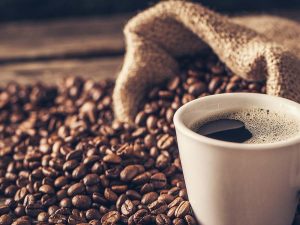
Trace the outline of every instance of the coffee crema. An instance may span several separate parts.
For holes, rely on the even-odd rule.
[[[291,115],[287,115],[283,113],[261,108],[248,108],[246,109],[240,109],[216,113],[209,116],[192,124],[191,129],[197,133],[209,137],[220,140],[232,142],[253,144],[272,143],[289,139],[300,133],[300,120]]]

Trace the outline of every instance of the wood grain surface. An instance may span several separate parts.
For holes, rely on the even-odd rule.
[[[22,83],[31,83],[37,81],[43,81],[49,83],[53,83],[65,76],[74,75],[78,75],[95,79],[100,79],[109,77],[114,78],[121,66],[125,47],[122,30],[127,21],[133,15],[122,15],[113,17],[70,19],[41,22],[28,22],[8,23],[0,24],[0,85],[3,85],[10,81],[16,81]],[[279,15],[300,21],[300,11],[295,11],[281,12],[272,12],[272,14]]]

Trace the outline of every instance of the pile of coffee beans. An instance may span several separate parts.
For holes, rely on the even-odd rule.
[[[27,86],[11,83],[0,90],[0,193],[2,204],[0,208],[0,225],[53,224],[101,224],[105,225],[124,224],[157,224],[192,225],[197,224],[189,202],[182,172],[172,119],[175,112],[181,105],[199,97],[222,92],[265,92],[264,83],[246,81],[231,73],[213,54],[209,53],[198,57],[179,59],[182,63],[182,73],[162,85],[151,90],[135,120],[135,124],[126,124],[114,121],[111,96],[114,85],[112,81],[95,82],[74,77],[67,78],[60,86],[51,87],[41,84]]]

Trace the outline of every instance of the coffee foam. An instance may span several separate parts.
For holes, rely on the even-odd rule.
[[[272,143],[288,139],[293,137],[300,133],[300,120],[290,115],[285,115],[284,113],[258,108],[248,108],[250,109],[235,110],[223,112],[212,115],[205,119],[198,121],[192,125],[191,129],[196,130],[203,125],[208,122],[220,119],[234,119],[242,121],[245,125],[248,130],[252,133],[253,137],[244,143],[258,144],[267,143]]]

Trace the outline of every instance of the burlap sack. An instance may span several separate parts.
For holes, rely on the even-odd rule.
[[[182,55],[193,54],[209,46],[233,72],[249,80],[261,80],[266,79],[267,85],[267,94],[282,96],[300,102],[300,24],[286,19],[264,15],[228,18],[212,11],[198,4],[180,1],[169,1],[160,3],[137,15],[129,21],[124,30],[127,47],[125,59],[122,69],[117,79],[113,96],[115,115],[121,121],[131,122],[136,114],[138,107],[148,88],[176,74],[178,70],[178,65],[174,58]]]

